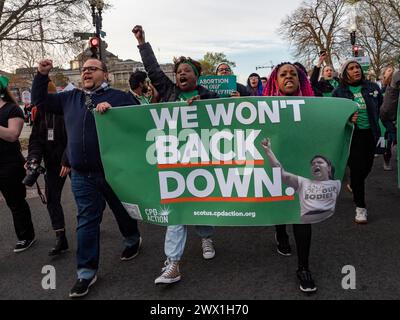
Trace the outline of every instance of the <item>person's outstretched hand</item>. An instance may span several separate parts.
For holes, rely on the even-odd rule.
[[[136,38],[140,46],[141,45],[145,43],[145,33],[141,25],[136,25],[132,30],[132,31]]]
[[[192,105],[194,101],[196,101],[201,100],[200,95],[197,95],[187,100],[187,104],[190,106]]]

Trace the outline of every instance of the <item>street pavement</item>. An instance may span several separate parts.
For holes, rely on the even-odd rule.
[[[273,227],[218,227],[214,239],[217,253],[215,259],[208,261],[202,259],[200,241],[190,226],[185,254],[181,266],[183,277],[180,283],[169,286],[155,286],[154,279],[158,276],[164,261],[163,247],[165,227],[140,223],[143,245],[140,256],[128,262],[119,261],[119,257],[123,248],[121,236],[111,212],[106,208],[101,229],[101,257],[98,282],[92,287],[86,299],[172,300],[244,300],[291,299],[400,299],[400,275],[398,271],[400,259],[400,192],[397,186],[396,171],[386,172],[382,169],[382,157],[375,160],[374,169],[367,182],[367,201],[369,213],[369,225],[357,225],[353,222],[354,210],[350,193],[343,187],[337,206],[336,214],[327,221],[313,226],[313,233],[310,264],[318,289],[316,295],[306,296],[299,291],[295,275],[297,260],[296,256],[282,257],[276,253]],[[0,299],[36,299],[41,300],[68,299],[68,293],[75,281],[76,219],[76,210],[68,179],[63,196],[63,205],[65,212],[68,237],[72,251],[58,258],[49,258],[47,252],[53,246],[54,237],[47,212],[34,190],[30,190],[30,204],[38,241],[32,248],[18,255],[12,252],[16,239],[10,212],[4,202],[0,199]],[[342,289],[342,268],[348,265],[354,266],[356,273],[356,290],[346,290]],[[41,285],[43,277],[42,268],[47,265],[54,266],[56,271],[56,290],[44,290]],[[293,249],[295,245],[291,228],[288,228]],[[133,185],[140,187],[140,181],[133,181]]]

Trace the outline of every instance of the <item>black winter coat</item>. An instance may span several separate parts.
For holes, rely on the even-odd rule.
[[[321,68],[318,68],[316,65],[313,70],[313,72],[310,78],[310,80],[315,96],[323,96],[324,93],[330,93],[335,89],[331,84],[331,83],[323,78],[319,79],[320,72]],[[341,83],[339,79],[335,77],[334,80],[335,80],[339,83]]]
[[[361,81],[362,91],[362,95],[366,103],[368,116],[372,132],[374,136],[376,142],[378,141],[380,136],[379,117],[379,109],[382,104],[383,98],[381,91],[378,85],[366,80]],[[339,84],[341,85],[333,91],[333,97],[348,98],[346,99],[354,100],[354,95],[350,90],[348,85]]]
[[[179,97],[181,93],[181,91],[178,86],[175,85],[161,69],[155,56],[151,46],[149,43],[147,43],[138,46],[145,69],[152,83],[159,93],[161,98],[161,102],[172,102],[179,101]],[[219,98],[217,94],[201,86],[196,86],[199,93],[201,100],[208,99],[212,99]]]
[[[46,169],[53,169],[58,170],[62,165],[68,167],[70,166],[65,150],[67,145],[67,136],[64,124],[64,117],[61,115],[57,115],[49,113],[45,113],[42,109],[38,109],[33,126],[31,135],[29,139],[28,154],[28,160],[35,159],[40,163],[43,158]],[[48,130],[54,130],[54,141],[48,141]]]

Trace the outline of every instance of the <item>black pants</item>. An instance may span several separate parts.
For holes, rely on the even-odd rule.
[[[47,205],[47,209],[49,214],[53,230],[57,230],[64,229],[65,227],[64,213],[61,204],[61,199],[62,191],[67,177],[60,177],[60,173],[61,167],[57,167],[53,168],[48,168],[45,176]]]
[[[309,256],[310,252],[312,231],[311,224],[297,224],[293,225],[293,229],[296,245],[298,260],[298,269],[309,269]],[[277,241],[280,242],[284,241],[288,241],[288,235],[286,231],[286,225],[276,225],[276,231]]]
[[[384,126],[386,127],[385,138],[387,140],[387,144],[384,155],[384,159],[387,163],[391,160],[392,154],[392,146],[396,144],[397,142],[396,136],[397,134],[396,128],[393,122],[389,121],[388,122],[384,122]]]
[[[353,191],[353,199],[356,207],[364,208],[366,207],[365,200],[365,181],[371,170],[373,165],[375,150],[375,141],[371,129],[355,129],[353,136],[348,163],[350,170],[350,175],[351,187]]]
[[[22,183],[22,181],[25,176],[25,171],[22,164],[19,166],[11,166],[6,170],[2,169],[0,176],[0,190],[5,198],[6,202],[12,213],[14,226],[18,240],[31,240],[35,238],[34,230],[31,218],[31,212],[28,204],[25,199],[26,195],[26,187]]]

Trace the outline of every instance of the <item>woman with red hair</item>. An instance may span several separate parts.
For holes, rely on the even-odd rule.
[[[263,91],[263,96],[315,96],[306,74],[294,64],[287,62],[283,62],[274,68]],[[296,244],[298,259],[298,265],[297,276],[300,282],[300,290],[308,293],[317,291],[317,289],[311,275],[308,262],[311,243],[311,224],[297,224],[292,226]],[[282,255],[287,256],[291,256],[291,249],[288,235],[286,231],[286,225],[278,225],[276,228],[275,238],[277,245],[277,252]]]

